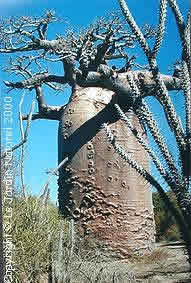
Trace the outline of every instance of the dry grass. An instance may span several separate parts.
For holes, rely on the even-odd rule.
[[[27,283],[117,283],[132,283],[137,282],[132,268],[138,263],[150,264],[165,261],[168,256],[168,252],[164,249],[157,249],[149,254],[141,256],[133,255],[128,260],[115,260],[102,255],[99,249],[89,247],[88,243],[83,243],[80,249],[79,242],[73,232],[73,226],[67,222],[60,219],[54,207],[44,208],[38,200],[34,198],[29,198],[25,200],[18,198],[14,205],[14,215],[15,219],[13,227],[14,241],[16,245],[15,262],[17,263],[14,283],[22,282]],[[53,239],[53,244],[50,250],[50,244]],[[48,274],[48,267],[52,269]],[[77,248],[74,244],[74,242],[79,246]],[[22,244],[22,249],[18,246]],[[76,241],[73,242],[73,237]],[[52,278],[50,280],[50,273]],[[85,245],[87,249],[83,246]]]
[[[133,255],[129,257],[129,262],[132,263],[142,263],[149,264],[156,263],[160,263],[164,261],[165,261],[169,254],[168,250],[163,248],[158,248],[154,250],[151,253],[142,255]]]

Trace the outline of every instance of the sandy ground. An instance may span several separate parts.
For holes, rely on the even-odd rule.
[[[157,244],[157,248],[164,252],[165,257],[157,261],[157,260],[152,263],[137,263],[131,266],[131,269],[135,276],[136,280],[135,282],[151,282],[170,283],[191,282],[191,278],[190,267],[187,261],[187,257],[184,250],[184,245],[179,242],[169,244]]]

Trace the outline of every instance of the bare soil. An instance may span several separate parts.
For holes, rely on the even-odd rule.
[[[176,283],[191,282],[191,275],[189,263],[188,263],[184,245],[180,242],[175,242],[173,243],[166,243],[168,244],[163,243],[157,244],[156,249],[159,250],[162,256],[158,256],[158,260],[153,258],[153,263],[143,262],[132,264],[130,269],[134,274],[136,281],[134,282],[142,282],[147,283],[145,282],[162,283]]]

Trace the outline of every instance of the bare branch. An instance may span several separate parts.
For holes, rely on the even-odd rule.
[[[44,109],[46,112],[47,106],[45,102],[45,100],[42,90],[43,89],[39,86],[38,86],[35,88],[36,92],[36,97],[38,104],[38,108],[39,112],[43,112]]]
[[[22,114],[21,109],[23,102],[25,94],[24,92],[23,94],[20,101],[19,106],[19,115],[20,125],[21,139],[24,140],[24,131],[22,121]]]
[[[53,82],[63,84],[67,84],[68,82],[65,76],[49,75],[51,74],[45,73],[43,74],[39,74],[33,75],[33,77],[28,79],[21,82],[14,82],[4,81],[5,85],[8,87],[22,89],[24,88],[29,89],[36,88],[34,87],[43,84],[41,83],[48,82]]]
[[[56,84],[48,82],[46,83],[44,83],[52,89],[58,92],[63,92],[65,89],[66,88],[61,85],[62,86],[60,86]]]
[[[103,75],[97,72],[89,72],[87,77],[84,79],[80,77],[78,77],[77,81],[78,85],[83,86],[103,86],[111,90],[119,92],[120,88],[121,90],[120,94],[131,93],[131,89],[127,81],[127,76],[129,72],[121,73],[123,74],[118,74],[112,70],[111,71],[111,76],[113,73],[113,76],[104,81],[103,79]],[[152,72],[146,71],[133,71],[134,76],[137,77],[141,87],[144,92],[143,96],[149,96],[153,95],[153,94],[156,89],[156,83],[154,79],[153,80]],[[168,91],[175,90],[181,90],[182,88],[182,83],[180,79],[172,76],[170,75],[166,75],[160,74],[161,79],[164,83]]]
[[[12,17],[6,21],[2,21],[0,27],[0,36],[1,44],[0,52],[5,53],[12,53],[17,52],[37,50],[41,48],[40,45],[40,40],[45,40],[46,31],[49,24],[57,20],[52,12],[48,11],[47,13],[40,18],[34,17],[36,18],[30,17]]]
[[[24,140],[26,140],[28,136],[30,128],[31,121],[32,119],[32,115],[34,114],[32,114],[34,110],[35,105],[35,101],[33,101],[31,106],[27,122],[27,124],[24,136]]]
[[[62,167],[68,162],[69,158],[67,156],[65,159],[61,161],[57,167],[52,171],[51,175],[46,182],[42,189],[42,193],[40,197],[41,198],[43,199],[46,198],[48,188],[52,178],[58,171],[61,167]]]
[[[38,50],[41,48],[36,48],[36,47],[30,44],[25,45],[27,46],[16,47],[18,48],[14,47],[8,49],[6,48],[0,48],[0,53],[8,53],[6,54],[13,53],[21,52],[30,51]]]
[[[21,147],[21,168],[20,166],[21,173],[20,178],[21,176],[21,182],[22,192],[24,199],[26,196],[24,180],[24,155],[25,153],[24,142]],[[24,92],[23,94],[20,101],[19,106],[19,112],[20,128],[21,136],[22,142],[23,142],[25,138],[23,125],[22,116],[22,110],[21,110],[25,94]]]
[[[60,119],[61,114],[64,110],[65,109],[67,104],[66,104],[62,106],[46,106],[42,112],[36,113],[32,115],[31,120],[44,119],[52,120],[56,120],[59,121]],[[23,115],[22,118],[24,120],[28,120],[29,116],[30,115]]]

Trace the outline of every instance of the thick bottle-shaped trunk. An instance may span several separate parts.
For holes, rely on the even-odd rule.
[[[117,118],[116,112],[111,103],[113,92],[99,88],[85,88],[76,90],[72,95],[72,99],[65,110],[60,122],[58,138],[58,148],[59,163],[68,155],[69,159],[66,167],[60,169],[58,182],[59,186],[59,195],[58,193],[60,211],[66,217],[72,217],[74,220],[76,233],[83,238],[94,239],[96,244],[100,245],[108,252],[113,252],[125,258],[132,251],[147,251],[151,249],[154,242],[154,225],[151,188],[140,176],[123,161],[108,142],[101,126],[104,122],[109,122],[111,128],[117,137],[117,141],[127,149],[135,158],[139,162],[146,168],[148,168],[148,156],[138,143],[125,124]],[[144,135],[144,130],[133,113],[129,111],[128,114],[134,127]]]

